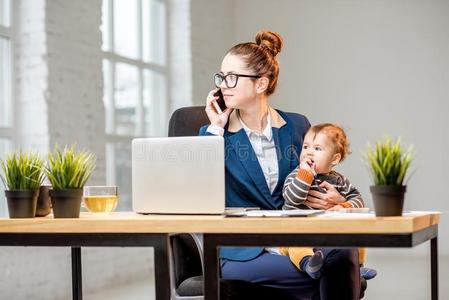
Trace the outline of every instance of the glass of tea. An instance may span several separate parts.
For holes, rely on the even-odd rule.
[[[84,201],[84,205],[89,212],[94,213],[102,213],[106,214],[114,211],[117,205],[118,201],[118,186],[84,186],[84,193],[83,197]]]

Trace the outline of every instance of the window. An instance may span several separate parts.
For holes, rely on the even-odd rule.
[[[106,116],[106,132],[107,136],[106,155],[106,168],[108,184],[114,184],[119,186],[120,200],[118,210],[131,210],[131,141],[134,137],[143,136],[161,136],[166,135],[168,101],[167,90],[168,82],[167,49],[166,0],[132,0],[128,1],[112,0],[103,0],[102,14],[103,60],[104,90],[104,100]]]
[[[11,150],[13,137],[12,130],[12,85],[11,74],[12,70],[11,45],[11,38],[12,34],[11,23],[11,0],[0,0],[0,160],[4,159],[6,153]],[[6,214],[5,205],[4,194],[0,192],[0,215]],[[0,184],[1,188],[0,190],[3,190],[3,184]]]

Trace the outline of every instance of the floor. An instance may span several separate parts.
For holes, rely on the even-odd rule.
[[[373,300],[373,299],[416,300],[430,299],[430,258],[424,255],[416,256],[416,253],[408,249],[395,249],[387,250],[369,249],[368,256],[368,266],[378,269],[378,276],[369,282],[367,291],[364,299]],[[84,299],[89,300],[101,300],[126,299],[133,300],[154,299],[154,286],[151,280],[141,280],[112,288],[85,295]],[[444,284],[449,276],[449,257],[440,257],[439,259],[440,295],[444,295],[449,294],[449,286]]]
[[[102,290],[94,293],[85,293],[83,296],[83,300],[115,300],[113,299],[122,300],[124,299],[129,300],[138,300],[142,299],[148,300],[155,299],[155,291],[153,281],[148,281],[143,280],[139,281],[131,282],[125,285],[114,287],[106,290]]]

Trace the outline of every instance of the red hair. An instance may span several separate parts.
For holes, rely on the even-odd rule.
[[[276,57],[283,47],[283,41],[280,35],[277,33],[269,31],[261,31],[256,34],[255,42],[250,42],[238,44],[231,48],[227,53],[234,55],[241,56],[247,64],[247,67],[257,75],[269,78],[269,84],[265,94],[269,95],[273,94],[276,88],[279,74],[279,65]]]
[[[326,135],[332,142],[334,146],[335,153],[339,153],[341,156],[340,162],[342,161],[351,153],[349,145],[349,141],[345,132],[341,127],[335,124],[328,123],[324,123],[313,126],[309,129],[307,133],[313,134],[314,138],[318,133],[322,133]]]

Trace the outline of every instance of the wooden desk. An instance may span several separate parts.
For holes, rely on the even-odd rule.
[[[155,248],[156,299],[170,299],[168,251],[168,233],[204,233],[205,273],[205,299],[218,299],[218,261],[217,250],[219,246],[330,246],[347,247],[351,246],[380,247],[412,247],[431,239],[432,300],[438,298],[438,275],[437,242],[439,213],[417,213],[399,217],[377,218],[373,216],[361,217],[350,215],[335,217],[324,216],[308,218],[227,218],[220,216],[209,216],[139,215],[129,212],[118,212],[103,216],[99,216],[83,213],[79,219],[55,219],[51,217],[30,219],[0,219],[0,246],[61,246],[72,247],[72,265],[73,299],[82,299],[81,268],[81,247],[92,246],[146,246]]]
[[[211,232],[204,234],[204,258],[205,264],[204,277],[205,300],[219,299],[219,269],[218,246],[302,246],[337,247],[413,247],[430,239],[431,251],[431,300],[438,300],[438,259],[437,244],[439,213],[407,213],[401,217],[377,217],[368,214],[362,215],[349,214],[343,215],[326,215],[308,218],[265,218],[226,220],[217,224],[227,228],[216,232]],[[233,228],[228,228],[229,223],[233,223]]]

